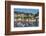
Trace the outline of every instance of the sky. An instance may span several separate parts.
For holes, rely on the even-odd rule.
[[[31,13],[35,14],[40,11],[38,10],[40,9],[35,9],[23,8],[14,8],[14,11],[17,12],[24,13],[22,12],[27,13]]]

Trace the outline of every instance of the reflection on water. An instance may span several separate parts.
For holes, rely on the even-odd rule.
[[[14,22],[14,27],[38,27],[39,22],[35,21],[36,22],[29,22],[31,23],[27,22]]]

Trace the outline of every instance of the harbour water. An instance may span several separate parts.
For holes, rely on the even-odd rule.
[[[27,22],[14,22],[14,27],[38,27],[38,23],[40,23],[36,21],[34,22],[29,22],[31,23]]]

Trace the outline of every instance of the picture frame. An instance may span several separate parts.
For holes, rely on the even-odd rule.
[[[5,1],[5,35],[18,35],[18,34],[35,34],[35,33],[44,33],[45,32],[45,6],[44,3],[36,3],[36,2]],[[14,23],[14,21],[17,22],[15,21],[16,19],[13,18],[16,16],[16,13],[15,13],[16,11],[19,13],[21,12],[21,13],[31,13],[29,12],[30,11],[34,12],[34,14],[33,15],[38,12],[37,11],[39,11],[39,15],[38,15],[39,17],[38,17],[39,19],[38,20],[40,21],[38,23],[39,23],[39,25],[37,25],[37,26],[36,25],[32,27],[30,27],[25,25],[25,26],[22,25],[21,27],[17,25],[17,26],[16,25],[14,26],[15,23]],[[30,22],[30,18],[28,24],[31,24],[29,23]],[[26,15],[26,16],[25,15],[22,15],[25,16],[27,18],[26,16],[28,15]],[[23,12],[21,12],[22,10]],[[36,18],[33,21],[36,19]],[[18,21],[18,19],[17,20]],[[18,24],[18,22],[17,23]],[[38,26],[40,26],[38,27]],[[18,12],[19,11],[19,12]],[[26,11],[26,12],[25,12]],[[35,12],[34,11],[35,11]],[[15,13],[15,14],[14,14]],[[21,16],[21,15],[20,15]],[[29,17],[28,18],[29,18]],[[32,18],[32,17],[31,17]],[[25,20],[25,19],[24,19]],[[19,20],[20,21],[20,20]],[[28,20],[27,20],[28,21]],[[32,21],[32,20],[31,20]],[[22,22],[22,21],[21,21]],[[25,22],[25,21],[24,21]],[[20,24],[19,24],[20,25]],[[14,27],[13,27],[14,26]],[[35,26],[36,26],[36,27]],[[16,28],[17,27],[17,28]],[[25,28],[26,27],[26,28]]]

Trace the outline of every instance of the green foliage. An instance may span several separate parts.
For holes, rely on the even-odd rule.
[[[24,16],[19,16],[15,17],[18,19],[19,18],[25,19],[29,19],[30,17],[30,19],[34,18],[35,20],[35,17],[39,16],[39,12],[38,12],[35,14],[30,13],[32,14],[24,14]]]

